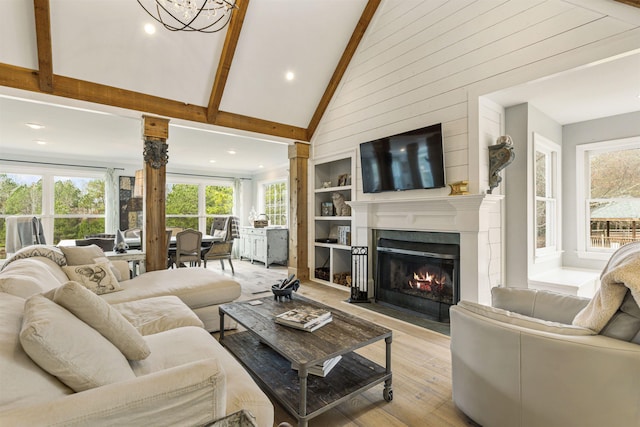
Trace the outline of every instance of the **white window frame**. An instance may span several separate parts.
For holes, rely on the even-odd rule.
[[[533,220],[532,241],[534,257],[534,261],[539,261],[546,260],[552,257],[560,256],[562,251],[561,239],[562,233],[562,214],[561,210],[562,203],[561,190],[562,186],[561,177],[561,146],[553,141],[535,132],[533,134],[533,162],[532,179],[533,187],[532,198]],[[537,201],[552,202],[556,205],[553,214],[546,217],[547,221],[546,228],[547,242],[552,239],[553,243],[542,248],[537,247]],[[551,195],[550,197],[538,197],[536,190],[536,152],[541,152],[545,154],[548,161],[545,169],[546,173],[546,184]]]
[[[262,213],[266,211],[265,200],[266,191],[266,187],[270,185],[284,183],[286,187],[287,191],[288,197],[290,191],[288,180],[285,178],[276,179],[265,181],[261,181],[259,184],[259,210],[258,214]],[[277,226],[287,228],[290,222],[289,213],[289,197],[285,198],[286,223]]]
[[[45,168],[34,166],[22,166],[2,165],[0,168],[2,173],[22,175],[42,176],[42,212],[33,215],[40,217],[46,242],[53,244],[58,243],[53,241],[54,236],[54,222],[56,218],[64,219],[69,218],[104,218],[106,222],[107,213],[105,205],[105,214],[64,215],[55,213],[54,201],[55,177],[73,177],[95,179],[99,179],[105,181],[106,186],[106,175],[104,171],[92,171],[75,169],[53,168]]]
[[[609,259],[613,250],[609,249],[596,249],[590,248],[588,242],[590,238],[590,220],[589,216],[590,184],[589,156],[592,154],[601,154],[607,152],[631,149],[640,149],[640,136],[635,137],[581,144],[576,147],[576,207],[577,219],[576,223],[577,229],[577,254],[579,258],[588,259],[605,260]]]
[[[206,201],[205,186],[227,186],[233,188],[234,196],[234,206],[232,210],[235,212],[236,189],[232,181],[219,179],[209,179],[205,177],[198,178],[190,177],[186,177],[178,174],[172,175],[167,173],[166,183],[173,185],[177,184],[194,185],[198,185],[198,211],[196,214],[166,215],[167,218],[172,217],[176,217],[183,218],[187,217],[194,218],[198,217],[198,230],[204,234],[208,234],[210,230],[206,230],[207,218],[211,217],[216,215],[207,215],[206,210]]]

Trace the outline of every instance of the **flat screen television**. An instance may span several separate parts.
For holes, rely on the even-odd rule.
[[[363,193],[374,193],[388,191],[399,191],[417,189],[428,189],[445,187],[445,175],[443,141],[441,123],[360,144],[360,150],[363,188]]]

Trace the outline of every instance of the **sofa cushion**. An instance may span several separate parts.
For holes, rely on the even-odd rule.
[[[143,335],[149,335],[180,327],[191,326],[204,327],[203,323],[197,315],[176,296],[162,296],[121,303],[112,305],[113,308],[119,312]]]
[[[0,291],[0,412],[6,408],[51,400],[74,392],[56,378],[40,368],[26,353],[21,346],[19,339],[23,316],[25,299]]]
[[[6,260],[4,264],[0,267],[0,271],[3,271],[15,261],[22,259],[29,258],[39,257],[48,259],[59,266],[67,265],[66,259],[60,248],[50,245],[30,245],[19,250]]]
[[[640,308],[634,299],[630,290],[628,290],[620,307],[599,334],[606,336],[635,343],[640,345]]]
[[[237,281],[216,272],[202,268],[180,268],[147,272],[127,281],[120,282],[123,291],[102,295],[106,301],[113,304],[160,296],[176,295],[188,306],[193,309],[226,303],[239,298],[241,294],[241,287]]]
[[[92,260],[92,263],[108,263],[110,269],[116,278],[118,282],[122,281],[123,279],[120,270],[105,256],[100,256],[102,257],[97,257]],[[129,277],[128,276],[124,279],[128,279]]]
[[[81,246],[61,246],[60,248],[64,255],[65,256],[67,265],[73,266],[78,265],[93,264],[96,257],[105,257],[104,251],[99,246],[95,245]]]
[[[65,308],[81,320],[99,332],[121,351],[128,360],[140,360],[146,358],[150,351],[142,336],[134,326],[121,314],[100,297],[77,282],[69,282],[55,290],[53,301]]]
[[[98,332],[59,305],[41,295],[35,295],[26,300],[20,340],[26,353],[44,370],[55,376],[72,389],[77,392],[124,380],[136,378],[123,354],[112,344]]]
[[[51,289],[56,288],[68,280],[61,268],[54,262],[49,259],[40,257],[34,257],[25,259],[21,258],[14,261],[10,264],[0,274],[0,291],[8,293],[26,298],[37,293],[45,292]]]
[[[63,267],[64,272],[68,275],[69,280],[78,282],[90,290],[99,295],[115,292],[121,289],[115,276],[111,271],[108,263],[99,263],[97,264],[92,264],[68,266]]]
[[[588,304],[590,299],[548,291],[543,291],[528,289],[509,287],[495,287],[491,289],[492,299],[492,306],[531,317],[566,324],[571,324],[576,314]]]
[[[457,305],[469,311],[488,318],[513,325],[535,330],[564,335],[596,335],[595,331],[577,326],[539,319],[523,315],[498,308],[486,306],[468,301],[460,301]]]

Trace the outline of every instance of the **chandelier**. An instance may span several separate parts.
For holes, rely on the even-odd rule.
[[[141,7],[154,19],[160,23],[167,29],[173,31],[194,31],[206,33],[213,33],[221,30],[229,23],[233,9],[237,9],[236,0],[137,0]]]

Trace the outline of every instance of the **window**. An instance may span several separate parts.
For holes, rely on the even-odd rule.
[[[3,167],[5,173],[0,173],[0,257],[6,258],[6,217],[13,215],[33,215],[41,218],[47,243],[58,244],[61,239],[78,239],[90,234],[105,232],[105,183],[102,173],[82,173],[74,172],[70,174],[63,172],[59,175],[49,172],[41,174],[18,168]]]
[[[190,228],[202,231],[206,234],[209,233],[214,215],[231,215],[233,211],[234,195],[233,186],[222,184],[208,184],[184,182],[180,183],[176,182],[167,183],[166,208],[166,226],[172,228],[179,228],[183,229]]]
[[[560,176],[559,172],[560,158],[560,146],[538,134],[534,134],[535,176],[534,182],[535,188],[535,253],[536,257],[549,255],[559,251],[560,220],[559,203]]]
[[[288,194],[286,181],[281,181],[279,182],[275,182],[263,184],[263,211],[269,219],[269,225],[287,226],[288,220]]]
[[[578,244],[583,257],[605,258],[621,245],[634,241],[640,241],[640,137],[609,141],[581,145],[577,147],[578,201]]]

